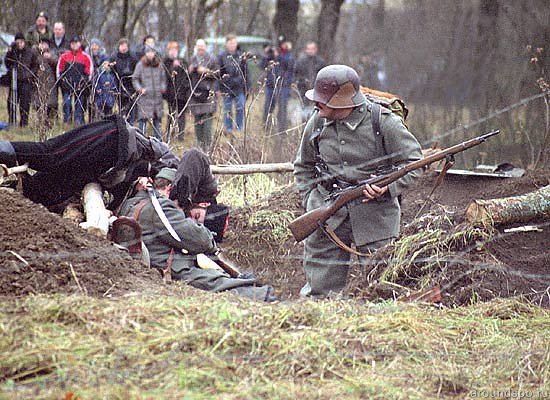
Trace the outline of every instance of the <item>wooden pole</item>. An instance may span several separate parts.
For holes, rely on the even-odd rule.
[[[536,218],[550,215],[550,185],[532,192],[519,196],[486,200],[474,200],[468,207],[465,214],[467,219],[472,223],[476,223],[491,222],[496,225],[530,221]]]
[[[103,200],[103,192],[101,186],[97,183],[89,183],[84,188],[82,192],[82,201],[84,209],[84,213],[86,217],[86,221],[80,224],[81,227],[99,236],[106,237],[109,229],[109,219],[112,213],[106,209]]]
[[[226,165],[211,165],[211,172],[214,174],[235,174],[237,175],[242,174],[265,173],[277,173],[292,172],[294,168],[292,163],[288,162],[288,163],[257,164]]]

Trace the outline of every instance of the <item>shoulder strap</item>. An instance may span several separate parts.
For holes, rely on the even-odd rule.
[[[323,129],[324,123],[324,118],[320,118],[318,115],[318,111],[316,111],[316,113],[314,117],[314,122],[315,120],[313,131],[311,135],[310,140],[312,141],[315,148],[317,154],[319,154],[319,147],[320,135]]]
[[[138,203],[131,216],[134,220],[139,221],[139,216],[145,205],[149,203],[149,201],[148,199],[144,199]]]

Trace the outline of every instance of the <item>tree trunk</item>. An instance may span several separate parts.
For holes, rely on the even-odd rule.
[[[340,10],[345,0],[321,0],[321,9],[318,17],[317,26],[317,32],[319,51],[319,55],[324,58],[327,63],[331,63],[333,60],[333,56],[335,52],[335,39],[340,17]]]
[[[59,4],[58,13],[58,20],[65,22],[66,37],[71,37],[75,35],[82,35],[89,17],[88,13],[86,11],[88,8],[88,2],[84,1],[76,2],[72,0],[61,0]],[[85,46],[84,42],[82,46]]]
[[[466,218],[472,223],[478,223],[491,222],[495,225],[506,224],[518,222],[525,222],[540,217],[550,215],[550,185],[520,196],[486,200],[476,200],[469,205],[466,211]]]
[[[120,37],[126,37],[126,26],[128,18],[129,8],[129,0],[123,0],[122,14],[121,18],[120,33]]]
[[[298,19],[298,15],[300,4],[299,0],[278,0],[276,6],[276,12],[273,21],[273,27],[277,36],[283,35],[288,40],[294,44],[298,37],[297,25]]]
[[[80,224],[81,227],[99,236],[105,237],[107,235],[109,227],[109,219],[111,214],[105,207],[103,200],[103,194],[101,186],[96,183],[89,183],[84,188],[82,192],[82,201],[86,218],[86,221]]]

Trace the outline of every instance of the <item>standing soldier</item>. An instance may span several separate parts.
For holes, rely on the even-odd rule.
[[[294,174],[307,211],[323,206],[326,198],[333,190],[347,187],[367,179],[381,167],[398,166],[421,158],[420,145],[401,120],[387,109],[371,105],[360,91],[359,80],[356,70],[344,65],[331,65],[319,70],[313,89],[306,92],[306,97],[317,105],[317,109],[307,123],[294,167]],[[348,248],[353,242],[360,253],[377,250],[399,234],[400,224],[400,207],[397,197],[420,172],[413,172],[387,186],[365,185],[365,198],[349,203],[328,220],[327,224]],[[318,229],[305,241],[304,266],[307,282],[301,291],[301,295],[321,297],[341,293],[346,284],[350,258],[350,253],[327,237],[322,229]],[[321,178],[315,171],[324,171]]]

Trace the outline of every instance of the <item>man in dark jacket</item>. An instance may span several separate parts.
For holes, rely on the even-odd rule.
[[[118,52],[111,58],[112,66],[114,72],[117,80],[117,85],[120,95],[120,102],[119,107],[121,114],[125,115],[130,123],[134,122],[136,118],[136,113],[137,109],[132,102],[132,97],[135,92],[132,82],[132,76],[138,60],[130,50],[130,44],[128,38],[121,38],[118,43]]]
[[[167,55],[164,59],[164,69],[166,73],[166,77],[167,89],[164,97],[167,102],[169,107],[168,124],[168,133],[169,137],[183,137],[185,129],[185,111],[188,105],[191,84],[188,69],[188,64],[186,60],[179,58],[179,54],[180,50],[178,42],[172,41],[167,44]]]
[[[51,39],[51,43],[50,50],[56,53],[57,57],[59,57],[64,53],[70,49],[70,44],[65,36],[65,27],[63,22],[54,22],[53,30],[53,34]]]
[[[67,123],[71,121],[73,97],[75,102],[74,111],[74,121],[76,126],[84,124],[84,114],[85,108],[84,104],[87,100],[86,95],[88,92],[91,79],[93,75],[93,65],[91,57],[86,53],[82,51],[80,37],[75,37],[71,39],[71,50],[65,53],[60,57],[57,68],[57,75],[61,82],[63,94],[63,104],[64,122]]]
[[[87,183],[98,182],[115,197],[110,206],[114,209],[119,205],[130,186],[137,177],[146,175],[151,168],[148,163],[159,159],[168,152],[168,146],[153,138],[146,138],[140,134],[138,130],[128,124],[120,116],[111,116],[101,121],[81,126],[44,142],[11,142],[0,139],[0,164],[11,166],[28,163],[29,167],[39,172],[23,177],[23,192],[26,197],[48,207],[64,202],[75,194],[79,194]]]
[[[224,124],[225,130],[229,133],[233,131],[234,127],[238,130],[244,129],[244,113],[246,97],[246,92],[248,88],[248,69],[246,57],[238,48],[237,36],[229,34],[226,38],[226,51],[220,54],[219,58],[220,72],[220,90],[223,96],[224,106]],[[235,103],[236,111],[235,120],[233,117],[232,104]]]
[[[202,267],[198,257],[205,255],[216,261],[218,249],[212,233],[203,225],[195,220],[186,216],[184,212],[176,202],[169,199],[176,170],[166,168],[161,170],[155,178],[153,195],[157,198],[162,211],[168,222],[163,222],[152,202],[151,193],[146,190],[141,190],[132,198],[125,201],[121,208],[120,215],[134,218],[142,228],[142,239],[149,253],[151,266],[161,271],[167,270],[172,280],[180,280],[198,289],[218,292],[225,291],[232,291],[259,301],[275,301],[272,286],[256,286],[256,279],[248,277],[242,277],[232,278],[222,270]],[[172,234],[168,227],[173,229]]]
[[[36,47],[42,39],[50,39],[52,35],[51,31],[48,24],[48,13],[42,11],[37,14],[35,21],[35,24],[29,29],[25,37],[28,43],[29,47]]]
[[[20,126],[27,126],[30,108],[32,94],[35,89],[36,75],[39,65],[37,52],[28,46],[22,33],[17,33],[15,37],[15,41],[9,48],[5,58],[5,64],[11,73],[12,79],[12,83],[16,83],[16,87],[12,84],[9,91],[8,100],[9,120],[11,125],[14,125],[16,120],[16,107],[18,102],[20,113]]]
[[[305,96],[306,91],[312,88],[317,74],[326,64],[324,60],[319,56],[317,54],[318,50],[316,42],[311,41],[306,44],[305,51],[305,55],[296,61],[295,72],[295,79],[303,101],[303,119],[306,121],[313,110],[313,104],[307,100]]]
[[[290,52],[292,44],[283,37],[280,37],[278,47],[266,47],[265,54],[261,61],[261,66],[266,72],[266,84],[264,110],[264,124],[270,127],[269,121],[274,109],[278,105],[277,121],[280,134],[288,128],[287,118],[287,107],[290,96],[290,88],[294,80],[294,66],[295,62],[293,54]]]

